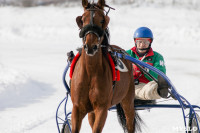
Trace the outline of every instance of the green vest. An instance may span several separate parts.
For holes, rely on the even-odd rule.
[[[158,69],[164,73],[166,74],[166,71],[164,59],[162,55],[157,52],[156,52],[152,50],[151,53],[149,51],[148,53],[144,59],[142,61]],[[139,60],[141,60],[142,56],[140,59],[136,53],[136,49],[135,51],[133,47],[132,49],[126,51],[130,56],[135,58]],[[147,73],[148,71],[153,77],[157,79],[158,75],[157,73],[156,75],[156,73],[152,71],[147,69]],[[149,81],[153,81],[152,80],[148,75],[144,74],[144,75]]]

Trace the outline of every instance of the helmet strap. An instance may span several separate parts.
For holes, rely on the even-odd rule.
[[[136,44],[135,45],[137,52],[139,55],[141,57],[147,53],[148,53],[151,47],[151,42],[148,48],[138,49],[141,50],[146,50],[146,52],[142,54],[139,52]]]

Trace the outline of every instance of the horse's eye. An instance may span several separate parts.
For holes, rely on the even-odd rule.
[[[101,20],[103,21],[99,22],[103,24],[105,21],[106,20]]]

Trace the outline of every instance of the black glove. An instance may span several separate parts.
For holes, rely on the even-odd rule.
[[[75,56],[73,52],[74,51],[71,51],[67,53],[68,59],[68,61],[72,62],[72,61]]]

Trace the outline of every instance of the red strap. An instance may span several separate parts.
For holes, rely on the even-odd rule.
[[[108,55],[109,62],[111,66],[112,72],[113,81],[119,81],[120,79],[120,74],[119,70],[115,70],[115,65],[113,60],[110,54],[108,52],[107,56]],[[78,59],[79,59],[80,55],[80,53],[77,53],[77,54],[72,61],[70,69],[70,73],[69,74],[71,80],[73,74],[74,68]]]
[[[80,56],[80,53],[77,53],[77,54],[72,61],[70,69],[70,73],[69,74],[71,80],[73,73],[75,65]]]
[[[116,81],[115,69],[115,65],[112,58],[110,54],[108,52],[107,56],[108,55],[109,62],[111,66],[112,72],[113,81]]]
[[[113,60],[110,54],[108,52],[108,56],[109,62],[111,66],[112,71],[113,81],[119,81],[120,79],[120,74],[119,70],[117,70],[115,69],[115,65]]]
[[[119,70],[115,70],[117,71],[117,78],[116,76],[118,82],[119,80],[120,82],[120,74]]]

